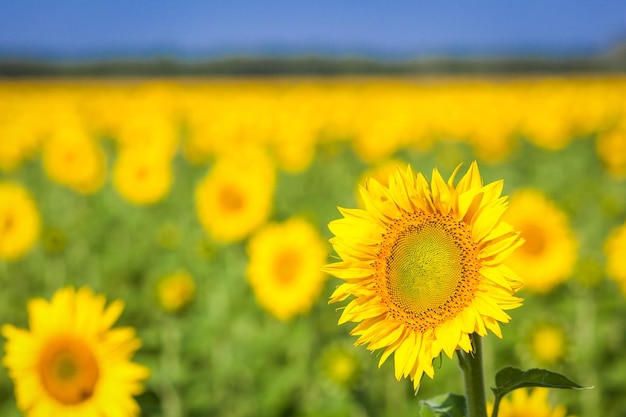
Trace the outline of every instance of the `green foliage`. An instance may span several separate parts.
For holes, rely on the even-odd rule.
[[[516,389],[534,387],[554,388],[565,389],[583,389],[586,388],[572,381],[568,378],[558,373],[543,369],[531,369],[526,371],[513,367],[505,367],[498,372],[495,377],[496,387],[491,389],[495,395],[494,409],[492,417],[496,417],[498,412],[498,406],[501,399],[510,392]]]
[[[420,417],[464,417],[466,414],[466,400],[464,396],[452,393],[448,393],[434,397],[430,399],[420,401]]]
[[[499,371],[496,375],[495,379],[496,383],[496,387],[492,389],[497,398],[505,395],[515,389],[527,387],[539,387],[569,389],[583,389],[584,387],[572,381],[561,374],[543,369],[532,369],[524,371],[514,367],[506,367]]]

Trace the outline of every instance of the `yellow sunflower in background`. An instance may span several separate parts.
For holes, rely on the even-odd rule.
[[[0,259],[10,260],[19,258],[25,254],[33,245],[38,238],[40,227],[40,216],[35,203],[28,191],[20,185],[8,182],[0,182]]]
[[[596,150],[606,169],[611,175],[617,178],[626,178],[626,121],[622,121],[617,127],[608,131],[598,135],[595,142]]]
[[[525,389],[517,389],[511,392],[508,397],[504,397],[501,401],[498,410],[498,417],[566,417],[567,413],[567,408],[563,405],[559,405],[552,407],[548,401],[549,390],[545,388],[535,388],[531,390]],[[487,407],[490,416],[494,405],[489,403]]]
[[[207,233],[217,241],[228,243],[242,240],[267,220],[272,208],[275,183],[275,171],[270,159],[264,152],[258,149],[243,149],[238,155],[232,154],[221,157],[196,187],[195,196],[195,208],[201,224]]]
[[[165,153],[154,148],[146,148],[138,147],[120,150],[113,171],[113,184],[120,195],[128,201],[134,204],[141,205],[153,204],[163,199],[170,190],[173,179],[170,156]]]
[[[131,362],[131,357],[141,344],[133,328],[111,328],[123,310],[123,302],[115,301],[105,308],[105,296],[95,295],[91,289],[84,287],[77,291],[69,287],[57,291],[50,302],[39,298],[31,300],[28,305],[30,331],[7,325],[2,326],[2,334],[6,338],[4,364],[14,382],[18,407],[29,417],[44,416],[83,417],[122,417],[139,415],[139,407],[133,397],[143,391],[142,380],[148,377],[149,372],[146,367]]]
[[[106,176],[105,155],[98,141],[90,137],[85,129],[77,123],[68,123],[57,126],[52,135],[43,145],[43,163],[45,171],[50,179],[82,193],[92,193],[98,190],[103,184]]]
[[[505,215],[504,219],[521,231],[521,235],[526,241],[522,248],[510,257],[507,263],[513,269],[519,271],[525,283],[524,288],[530,291],[538,293],[547,293],[570,276],[573,270],[576,259],[577,249],[577,242],[564,212],[558,208],[541,193],[533,189],[518,190],[511,198],[510,208]]]
[[[458,168],[446,183],[435,168],[430,186],[421,173],[415,177],[410,167],[391,175],[388,188],[371,179],[362,190],[365,209],[339,209],[344,217],[328,224],[335,237],[330,240],[342,261],[326,266],[325,271],[345,281],[332,294],[330,302],[335,303],[354,297],[344,309],[338,323],[359,322],[351,333],[358,336],[357,345],[366,345],[369,350],[384,349],[379,366],[395,352],[395,378],[410,376],[416,390],[424,373],[431,377],[435,376],[432,361],[444,351],[450,358],[458,348],[468,353],[473,350],[469,336],[474,333],[485,337],[488,329],[501,338],[499,322],[506,323],[511,319],[504,311],[520,306],[522,300],[513,295],[521,287],[521,279],[501,262],[523,242],[514,228],[500,219],[507,206],[505,197],[501,197],[502,180],[484,186],[477,165],[473,163],[455,188],[454,181]]]
[[[551,365],[559,362],[565,357],[567,350],[568,342],[565,330],[560,325],[544,322],[536,324],[529,334],[529,350],[535,360],[542,364]]]
[[[288,320],[297,314],[307,312],[318,298],[323,286],[325,275],[321,270],[327,259],[327,249],[317,230],[303,219],[293,218],[283,223],[267,225],[256,233],[250,240],[248,246],[249,263],[247,269],[247,278],[260,305],[277,318],[281,320]]]
[[[340,386],[350,386],[357,378],[360,371],[360,364],[359,360],[355,354],[353,349],[349,349],[343,346],[337,345],[332,345],[325,347],[320,358],[321,370],[326,377]]]
[[[625,297],[626,295],[626,264],[624,261],[624,256],[626,253],[626,223],[614,229],[608,237],[604,246],[604,250],[607,257],[607,272],[608,276],[617,282],[621,289]]]
[[[179,271],[161,278],[157,285],[157,294],[159,303],[163,309],[169,312],[176,312],[191,302],[194,297],[196,289],[195,283],[190,275],[187,272]]]

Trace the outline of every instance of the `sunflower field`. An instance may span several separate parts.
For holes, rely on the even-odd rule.
[[[448,179],[460,190],[484,182],[502,190],[502,219],[522,234],[490,250],[507,255],[502,264],[519,275],[480,272],[495,281],[508,279],[523,302],[506,299],[511,306],[475,323],[482,326],[486,387],[494,386],[494,373],[504,366],[547,369],[564,374],[589,390],[516,390],[500,404],[500,417],[625,416],[626,403],[626,78],[590,76],[565,78],[306,79],[107,79],[4,81],[0,83],[0,311],[1,324],[0,416],[17,416],[284,416],[315,417],[418,416],[424,400],[447,392],[464,393],[459,363],[448,350],[469,345],[467,335],[436,348],[432,365],[398,365],[404,345],[383,349],[396,329],[383,329],[378,337],[351,317],[373,315],[372,309],[358,313],[348,297],[366,289],[349,284],[368,266],[354,252],[370,250],[367,243],[346,249],[345,242],[370,239],[361,213],[372,212],[372,199],[397,199],[393,190],[412,173],[421,173],[444,205]],[[488,209],[468,201],[466,210],[480,213]]]

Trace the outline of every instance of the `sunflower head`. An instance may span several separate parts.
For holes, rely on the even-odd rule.
[[[207,174],[196,187],[195,194],[195,208],[201,224],[207,233],[217,242],[228,243],[241,241],[266,221],[273,207],[273,200],[276,177],[274,166],[264,150],[255,148],[251,149],[243,149],[237,154],[233,153],[221,156]]]
[[[7,340],[3,362],[14,382],[18,407],[28,416],[60,416],[75,417],[86,416],[133,416],[139,414],[139,406],[132,398],[143,391],[142,380],[148,377],[148,369],[132,362],[131,357],[141,344],[132,328],[111,328],[123,310],[123,303],[116,301],[105,307],[105,298],[84,287],[78,290],[69,287],[57,291],[50,302],[40,298],[31,300],[28,305],[30,330],[25,330],[9,325],[2,326],[2,334]]]
[[[23,187],[15,183],[7,182],[0,182],[0,259],[5,260],[12,260],[17,259],[23,256],[30,250],[37,240],[39,235],[41,218],[34,200],[28,191]]]
[[[547,293],[570,277],[573,271],[577,257],[578,244],[574,234],[569,224],[569,220],[565,212],[557,207],[549,198],[537,190],[531,189],[521,189],[512,194],[510,208],[505,215],[505,220],[520,230],[522,236],[525,240],[525,244],[507,260],[507,265],[516,270],[520,270],[525,283],[524,290],[539,293]]]
[[[106,180],[106,160],[104,151],[100,145],[99,141],[91,137],[84,127],[76,123],[66,123],[57,127],[48,140],[44,143],[43,152],[43,163],[45,171],[49,178],[58,183],[69,187],[78,192],[88,194],[93,193],[100,189]]]
[[[251,237],[247,248],[250,260],[246,272],[248,280],[260,305],[278,319],[288,321],[297,315],[308,312],[319,297],[326,277],[321,268],[327,260],[327,250],[326,245],[315,227],[303,219],[293,217],[282,223],[270,223],[258,231]]]
[[[196,286],[194,281],[190,275],[184,271],[178,271],[160,279],[157,285],[157,294],[159,303],[162,308],[169,312],[175,312],[180,310],[192,301],[196,292]]]
[[[165,198],[171,187],[173,179],[170,156],[165,152],[156,148],[131,147],[120,151],[113,170],[113,185],[122,197],[133,204],[142,205],[154,204]]]
[[[613,279],[620,287],[624,296],[626,296],[626,266],[623,260],[623,254],[626,253],[626,222],[618,227],[614,228],[607,239],[604,245],[604,251],[607,258],[606,271],[609,277]]]
[[[529,334],[528,343],[530,352],[536,361],[542,364],[551,365],[563,360],[567,352],[568,341],[565,329],[555,323],[544,322],[536,324]]]
[[[484,185],[477,166],[475,162],[455,187],[454,180],[457,169],[446,183],[435,168],[430,185],[422,174],[414,175],[410,167],[390,175],[387,187],[372,179],[360,190],[365,209],[339,209],[344,217],[328,224],[334,236],[330,241],[342,261],[325,266],[326,271],[344,281],[331,296],[331,304],[351,298],[338,322],[358,322],[351,334],[359,336],[356,345],[366,345],[369,350],[383,349],[380,365],[394,352],[396,378],[410,376],[416,389],[423,374],[434,376],[432,361],[444,351],[450,358],[458,348],[466,352],[473,350],[469,337],[473,332],[485,337],[488,329],[501,338],[500,324],[511,320],[505,311],[521,305],[521,300],[513,295],[521,286],[521,279],[501,262],[522,243],[519,233],[500,219],[506,208],[506,197],[501,196],[502,180]]]

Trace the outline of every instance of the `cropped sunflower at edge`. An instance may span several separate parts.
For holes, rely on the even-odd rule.
[[[133,397],[144,391],[142,381],[150,375],[147,367],[131,362],[131,357],[142,344],[135,336],[135,330],[129,327],[111,328],[122,312],[123,302],[115,301],[105,308],[105,296],[94,294],[90,288],[83,287],[78,290],[68,287],[57,291],[50,302],[39,298],[31,300],[28,305],[30,330],[20,329],[8,324],[2,327],[2,334],[6,338],[4,364],[14,382],[18,407],[29,417],[45,416],[84,417],[127,417],[139,415],[140,409]]]
[[[515,272],[501,262],[523,243],[518,231],[500,219],[507,207],[507,196],[501,196],[503,180],[484,185],[475,161],[455,187],[454,181],[460,165],[446,182],[435,168],[430,185],[421,173],[415,175],[410,166],[406,170],[400,169],[390,176],[388,188],[371,178],[360,190],[365,209],[339,209],[344,218],[330,222],[329,227],[334,236],[330,241],[341,261],[325,266],[325,271],[344,281],[331,295],[330,304],[351,298],[340,316],[339,323],[358,322],[351,334],[359,337],[354,345],[367,345],[368,350],[381,350],[380,367],[393,352],[396,378],[410,377],[416,391],[424,374],[434,378],[433,360],[443,351],[450,359],[459,348],[467,353],[474,350],[469,336],[474,333],[484,337],[488,330],[502,338],[500,323],[508,323],[511,317],[505,311],[521,306],[522,300],[514,295],[522,287],[522,281]]]

